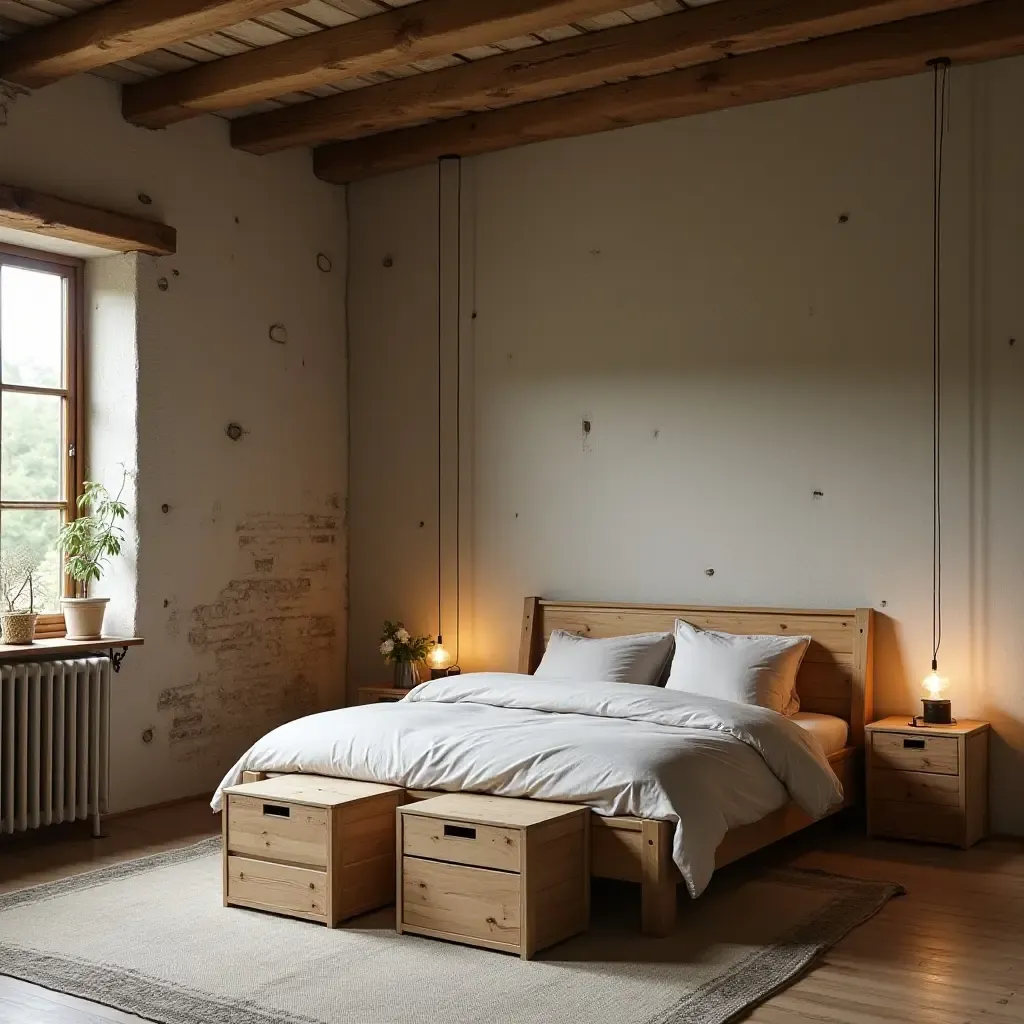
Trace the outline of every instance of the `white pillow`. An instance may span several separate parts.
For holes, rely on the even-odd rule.
[[[739,635],[699,629],[677,618],[674,629],[675,649],[666,688],[767,708],[788,716],[800,711],[799,697],[795,688],[797,672],[811,639],[807,636]]]
[[[672,650],[672,635],[668,633],[649,633],[597,639],[584,637],[560,630],[553,630],[547,648],[535,674],[536,678],[582,682],[600,681],[656,685],[660,683],[664,668]]]

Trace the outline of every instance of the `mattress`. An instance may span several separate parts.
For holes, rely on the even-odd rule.
[[[838,752],[846,746],[849,733],[849,727],[847,722],[835,716],[808,712],[799,712],[790,719],[813,736],[820,745],[826,757]]]

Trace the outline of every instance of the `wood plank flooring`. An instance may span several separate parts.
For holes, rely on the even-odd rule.
[[[1024,1024],[1024,841],[992,840],[967,851],[913,844],[866,840],[854,821],[841,825],[818,826],[756,856],[767,864],[784,864],[901,882],[909,891],[838,945],[808,975],[755,1010],[747,1019],[753,1024],[983,1024]],[[110,820],[105,839],[93,840],[78,831],[62,835],[45,832],[0,843],[0,891],[10,890],[193,842],[218,831],[218,821],[203,802],[197,801]],[[0,976],[0,1021],[4,1024],[137,1024],[140,1018]]]

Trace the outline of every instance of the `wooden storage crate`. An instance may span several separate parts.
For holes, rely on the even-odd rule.
[[[226,789],[223,819],[224,904],[270,911],[336,926],[343,919],[389,904],[394,898],[395,860],[395,811],[405,798],[403,788],[309,775],[293,774],[240,785]]]
[[[400,861],[397,889],[397,930],[515,953],[528,960],[535,952],[586,929],[589,924],[589,841],[590,811],[588,807],[469,794],[448,794],[399,807],[397,845]]]

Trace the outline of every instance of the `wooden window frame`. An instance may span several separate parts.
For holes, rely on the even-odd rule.
[[[62,464],[62,501],[38,502],[0,501],[0,511],[23,509],[60,509],[66,522],[78,516],[77,501],[83,490],[84,464],[84,283],[85,261],[79,258],[21,247],[0,242],[0,264],[60,275],[64,280],[67,295],[65,333],[65,387],[51,388],[0,384],[0,392],[60,396],[64,402],[63,430],[64,456]],[[36,638],[60,638],[66,635],[63,613],[39,615],[36,627]],[[65,573],[62,596],[74,596],[74,582]]]

